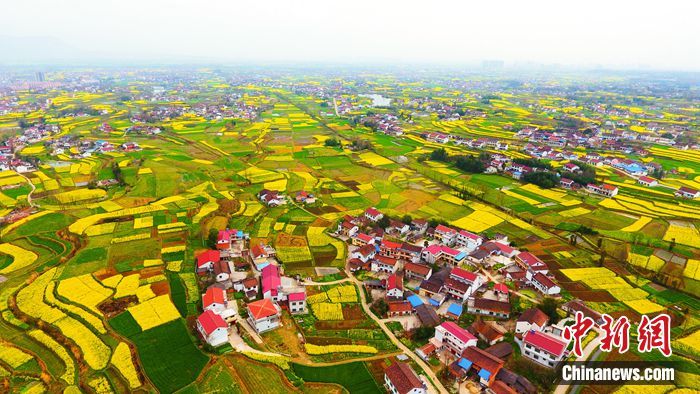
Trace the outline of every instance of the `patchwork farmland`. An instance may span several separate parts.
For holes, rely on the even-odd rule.
[[[516,330],[522,316],[544,315],[543,335],[551,335],[573,323],[573,309],[582,306],[593,316],[628,317],[635,333],[643,316],[671,316],[673,359],[687,365],[672,390],[697,389],[700,316],[700,158],[697,137],[700,100],[665,92],[643,95],[632,80],[615,81],[608,89],[581,77],[572,91],[542,81],[525,90],[497,77],[406,78],[393,75],[293,75],[264,78],[198,70],[186,75],[145,69],[118,75],[120,82],[97,82],[114,71],[59,71],[47,75],[51,82],[31,87],[7,82],[0,91],[0,217],[0,382],[3,392],[329,392],[372,393],[385,391],[385,376],[407,373],[437,393],[463,386],[478,390],[514,375],[526,380],[531,393],[555,391],[553,368],[521,353],[525,334]],[[497,355],[492,380],[461,364],[473,352],[484,353],[499,341],[511,350]],[[454,350],[440,336],[452,329],[475,341]],[[602,354],[601,360],[653,360],[656,353]],[[574,359],[567,341],[557,362]],[[392,104],[375,106],[369,95],[378,93]]]

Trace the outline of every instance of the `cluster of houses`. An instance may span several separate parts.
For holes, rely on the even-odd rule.
[[[384,290],[388,317],[415,316],[421,325],[435,327],[435,336],[424,346],[416,350],[418,355],[426,359],[438,354],[440,360],[449,359],[450,372],[458,379],[464,379],[472,371],[485,386],[526,387],[521,392],[534,392],[534,387],[525,379],[503,368],[510,344],[502,343],[508,331],[505,326],[512,313],[510,299],[512,290],[504,283],[491,283],[484,274],[478,272],[480,268],[498,268],[498,272],[518,288],[530,288],[546,296],[557,297],[561,289],[549,272],[548,265],[533,253],[518,250],[510,246],[507,237],[499,235],[491,239],[443,225],[431,227],[423,220],[414,220],[409,224],[392,220],[386,229],[377,228],[377,223],[385,215],[375,208],[369,208],[359,217],[345,216],[338,224],[337,235],[351,243],[347,266],[350,272],[369,271],[378,279],[367,279],[364,283],[367,288]],[[567,355],[567,342],[561,339],[561,328],[546,325],[549,318],[539,310],[525,312],[518,321],[517,340],[525,357],[546,367],[553,367]],[[464,312],[479,316],[467,330],[456,324]],[[485,351],[475,346],[480,338],[492,347]],[[418,240],[412,244],[408,239]]]
[[[207,289],[202,298],[204,312],[197,318],[197,330],[205,341],[213,346],[218,346],[228,341],[228,327],[230,323],[237,321],[242,324],[247,324],[259,334],[281,326],[281,312],[284,307],[292,314],[303,314],[308,313],[305,287],[299,284],[297,279],[285,276],[275,258],[275,249],[269,246],[260,244],[247,248],[249,236],[241,230],[225,229],[218,232],[216,248],[200,252],[196,257],[196,273],[201,276],[209,276],[213,282]],[[239,320],[238,305],[236,300],[229,297],[232,293],[240,293],[247,302],[244,306],[248,316],[244,321]]]

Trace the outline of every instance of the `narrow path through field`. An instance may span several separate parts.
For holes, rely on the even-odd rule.
[[[447,394],[447,391],[438,378],[428,365],[412,351],[402,343],[398,339],[382,320],[377,317],[371,310],[368,304],[367,305],[365,294],[362,288],[362,283],[349,272],[346,269],[346,273],[355,285],[360,295],[361,304],[366,314],[376,322],[394,344],[396,346],[400,349],[409,357],[413,359],[422,370],[423,374],[429,377],[432,381],[432,383],[440,394]],[[433,389],[429,387],[429,393]]]
[[[29,192],[27,196],[27,200],[28,204],[32,207],[37,207],[37,206],[32,200],[32,194],[36,191],[36,187],[30,179],[24,175],[20,173],[18,173],[18,175],[24,178],[30,186],[31,187],[31,191]]]

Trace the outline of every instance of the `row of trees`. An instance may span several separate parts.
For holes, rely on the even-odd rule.
[[[459,169],[468,173],[483,173],[486,167],[485,163],[488,161],[489,157],[488,153],[480,153],[479,156],[467,155],[449,155],[444,148],[440,148],[433,151],[429,156],[429,160],[452,163]]]

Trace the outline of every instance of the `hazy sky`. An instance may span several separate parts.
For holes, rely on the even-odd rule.
[[[639,67],[700,71],[700,1],[595,0],[441,1],[436,0],[414,1],[372,0],[324,1],[156,0],[1,0],[0,8],[0,62],[7,63],[66,60],[179,61],[186,61],[344,63],[372,62],[458,64],[493,59],[504,60],[507,64],[531,62],[586,66]]]

